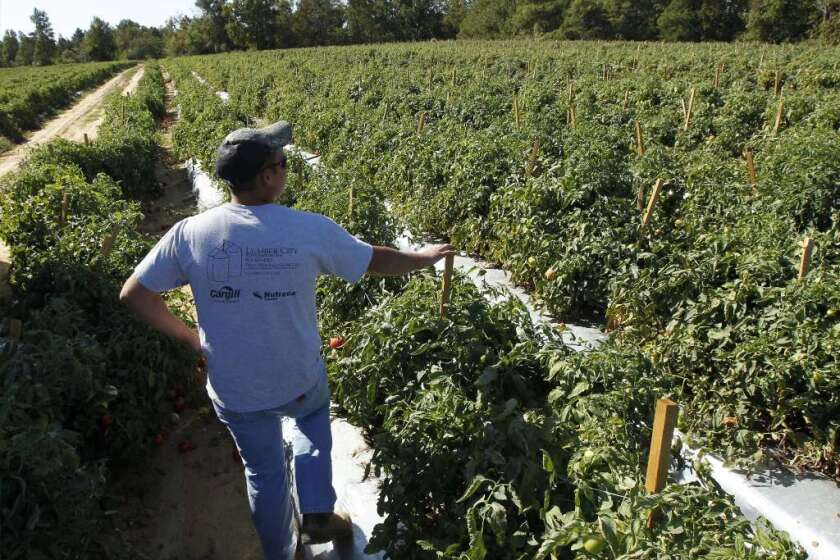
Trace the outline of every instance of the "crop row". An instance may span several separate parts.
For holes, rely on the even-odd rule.
[[[105,62],[55,66],[0,69],[0,144],[6,145],[7,141],[18,142],[22,140],[24,131],[37,128],[45,116],[68,105],[75,97],[78,91],[86,89],[103,81],[115,73],[133,64],[124,62]]]
[[[767,456],[837,474],[840,430],[840,296],[837,266],[840,262],[840,161],[833,154],[840,138],[840,100],[831,50],[734,46],[637,46],[576,43],[538,50],[529,43],[458,44],[364,47],[180,59],[172,62],[186,77],[194,70],[231,96],[228,104],[209,100],[192,126],[184,122],[182,144],[211,169],[215,147],[226,131],[261,116],[265,122],[283,118],[294,122],[299,143],[322,152],[322,161],[345,193],[392,201],[400,219],[418,233],[441,238],[502,265],[560,320],[591,320],[612,329],[617,342],[642,349],[658,367],[670,395],[683,406],[684,431],[729,459],[746,464]],[[801,242],[809,236],[818,246],[806,281],[797,280]],[[656,179],[665,181],[649,227],[640,229],[641,210]],[[756,195],[741,153],[751,150],[757,171]]]
[[[134,320],[118,301],[119,288],[152,243],[136,230],[142,218],[138,199],[154,196],[157,188],[152,179],[158,144],[156,125],[165,92],[159,68],[148,66],[134,96],[111,95],[97,139],[88,145],[59,140],[33,150],[18,171],[3,177],[0,192],[0,234],[11,251],[13,300],[3,304],[2,315],[23,319],[22,339],[0,354],[0,494],[3,535],[0,541],[0,556],[10,560],[36,558],[123,558],[121,544],[103,537],[112,503],[107,486],[111,467],[134,462],[146,456],[165,413],[158,408],[165,392],[178,384],[185,390],[194,382],[193,361],[188,352]],[[179,292],[168,297],[171,305],[187,304]]]
[[[363,429],[374,450],[373,467],[383,479],[379,509],[387,518],[376,530],[370,546],[395,558],[559,558],[585,554],[620,557],[796,558],[803,554],[785,535],[765,527],[751,528],[730,501],[703,476],[704,483],[668,486],[662,494],[650,495],[644,490],[643,467],[648,451],[653,404],[659,396],[679,394],[681,383],[645,345],[628,343],[629,332],[586,354],[570,354],[552,330],[534,328],[523,309],[514,303],[490,305],[472,285],[457,278],[447,317],[437,316],[438,282],[426,273],[406,278],[367,278],[353,287],[327,278],[319,282],[319,318],[323,334],[346,336],[345,346],[330,353],[328,362],[334,397],[343,414]],[[383,201],[416,194],[406,183],[388,183],[378,177],[395,171],[425,173],[427,160],[392,161],[406,143],[418,149],[431,144],[430,160],[449,171],[423,181],[450,190],[448,206],[438,207],[417,197],[417,214],[439,212],[463,202],[468,205],[480,184],[471,161],[486,162],[485,180],[505,182],[510,170],[498,172],[495,166],[517,133],[511,124],[467,126],[460,152],[436,137],[466,127],[464,122],[427,121],[418,134],[418,114],[405,107],[416,101],[412,73],[425,77],[432,58],[447,65],[452,54],[429,47],[396,47],[317,51],[238,58],[234,56],[166,61],[178,87],[181,118],[173,135],[181,157],[196,157],[211,169],[214,148],[229,130],[251,123],[253,115],[295,122],[298,142],[322,150],[326,167],[312,174],[299,162],[293,165],[284,204],[328,215],[368,242],[393,245],[399,228]],[[513,61],[504,59],[486,73],[490,84],[446,88],[450,98],[493,88],[491,77]],[[194,69],[232,96],[226,104],[191,74]],[[378,103],[365,104],[356,86],[362,73],[369,74],[366,86]],[[491,94],[460,115],[475,118],[496,99]],[[694,411],[690,405],[681,414],[681,428],[696,433]],[[523,133],[515,152],[523,164],[531,144],[530,133]],[[544,172],[520,180],[525,183],[545,177],[552,160],[544,154],[539,162]],[[648,529],[646,519],[655,508],[663,513],[660,522]],[[296,73],[295,86],[281,86],[282,75]],[[472,72],[469,65],[456,66],[456,78]],[[605,158],[591,162],[592,169],[611,163]],[[230,73],[230,80],[219,80],[213,70]],[[459,184],[447,179],[462,172]],[[394,104],[379,103],[387,93]],[[350,188],[353,192],[352,214],[348,205]],[[360,59],[366,66],[352,73]],[[500,110],[499,119],[512,116]]]

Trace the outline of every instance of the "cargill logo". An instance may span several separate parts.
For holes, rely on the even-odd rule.
[[[210,297],[215,300],[226,302],[235,302],[239,300],[240,294],[240,289],[235,289],[229,286],[224,286],[219,289],[210,289]]]

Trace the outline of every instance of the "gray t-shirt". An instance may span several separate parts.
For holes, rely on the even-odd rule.
[[[325,368],[321,355],[321,339],[317,329],[315,291],[317,275],[335,275],[355,284],[366,272],[373,253],[372,246],[357,239],[327,217],[274,204],[251,206],[229,203],[176,223],[135,269],[135,275],[143,286],[153,291],[162,292],[189,283],[195,298],[202,350],[208,361],[207,393],[222,407],[241,412],[273,408],[289,402],[315,385]]]

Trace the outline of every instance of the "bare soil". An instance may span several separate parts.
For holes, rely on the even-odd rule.
[[[0,155],[0,176],[17,168],[32,147],[44,144],[58,137],[76,141],[83,141],[86,133],[90,140],[95,138],[103,117],[104,109],[103,101],[107,95],[118,88],[122,89],[123,95],[135,91],[144,71],[142,64],[139,68],[135,66],[120,73],[92,92],[82,97],[80,101],[46,124],[43,128],[28,135],[27,141]],[[0,302],[6,301],[12,294],[8,282],[11,261],[8,247],[0,239]]]
[[[159,560],[262,560],[262,551],[252,523],[246,494],[243,468],[229,432],[218,420],[203,386],[199,382],[199,388],[187,398],[189,406],[181,415],[181,420],[161,446],[143,463],[114,471],[111,496],[119,505],[113,518],[115,534],[139,556]],[[172,81],[165,75],[167,113],[162,123],[162,156],[156,169],[156,178],[164,190],[158,199],[144,203],[144,220],[140,230],[154,236],[161,236],[176,222],[195,213],[195,202],[185,168],[171,154],[171,128],[177,119]],[[192,451],[178,452],[178,443],[189,439],[195,447]]]
[[[134,91],[143,72],[143,66],[128,68],[90,93],[84,96],[74,105],[49,122],[42,128],[28,135],[27,140],[14,148],[0,155],[0,176],[17,167],[31,147],[44,144],[56,138],[63,138],[82,142],[86,133],[91,140],[96,137],[104,109],[103,102],[107,95],[118,89],[122,89],[124,94]]]

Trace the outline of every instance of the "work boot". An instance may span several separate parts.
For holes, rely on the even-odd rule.
[[[344,543],[353,540],[353,527],[350,515],[345,512],[327,513],[304,514],[301,530],[301,542],[306,545],[319,544],[333,541]]]
[[[299,538],[295,552],[294,559],[295,560],[305,560],[305,553],[304,546],[300,539]]]

